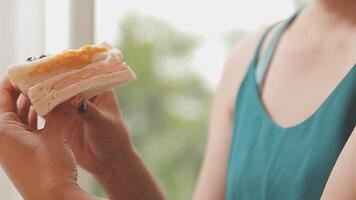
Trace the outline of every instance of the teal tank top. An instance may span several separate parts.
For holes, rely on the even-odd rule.
[[[236,100],[234,116],[234,126],[228,166],[225,200],[315,200],[320,199],[330,173],[342,149],[355,126],[356,120],[356,64],[354,66],[322,104],[309,118],[294,126],[285,128],[279,126],[270,118],[261,101],[258,84],[262,79],[264,71],[270,60],[277,43],[282,33],[294,18],[294,15],[278,24],[267,49],[258,60],[258,55],[267,32],[262,36],[248,70],[241,84]]]

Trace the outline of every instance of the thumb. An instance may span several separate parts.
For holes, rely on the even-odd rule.
[[[65,113],[58,109],[55,109],[45,117],[46,123],[45,121],[45,125],[43,131],[47,133],[49,132],[50,133],[46,135],[53,135],[62,136],[67,132],[69,125],[69,118]]]
[[[110,126],[108,116],[106,116],[104,112],[97,106],[91,102],[89,101],[83,101],[83,102],[79,107],[74,114],[74,117],[78,118],[81,121],[92,128],[96,129]]]

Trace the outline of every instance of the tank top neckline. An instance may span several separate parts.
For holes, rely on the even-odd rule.
[[[336,86],[327,96],[321,103],[309,116],[302,120],[292,125],[287,126],[283,126],[274,121],[270,115],[265,107],[261,98],[261,94],[259,88],[259,81],[257,76],[256,78],[256,68],[258,61],[258,55],[260,51],[263,42],[267,34],[271,28],[268,29],[262,36],[254,54],[253,59],[250,65],[249,73],[250,79],[253,83],[253,87],[252,89],[254,94],[253,98],[255,98],[257,103],[257,107],[261,114],[264,120],[266,121],[274,127],[278,129],[285,130],[294,129],[305,126],[309,122],[313,120],[328,103],[331,99],[335,97],[340,89],[344,84],[347,80],[351,78],[351,74],[355,71],[356,67],[356,62],[353,66],[339,82]],[[269,55],[265,56],[261,56],[264,60],[259,61],[266,65],[270,64],[270,60],[273,56],[274,51],[281,37],[285,31],[300,12],[299,10],[293,15],[280,23],[282,23],[280,27],[279,31],[275,32],[271,39],[272,43],[268,45],[266,52]],[[266,68],[266,66],[263,67]]]

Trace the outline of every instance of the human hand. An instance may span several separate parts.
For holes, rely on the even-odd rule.
[[[73,113],[70,121],[69,130],[66,138],[72,150],[79,165],[96,176],[99,176],[107,171],[108,167],[122,163],[128,158],[132,152],[132,147],[128,132],[121,117],[118,104],[114,94],[111,90],[95,97],[88,101],[84,101],[77,111]],[[78,103],[83,101],[84,97],[80,95],[78,95],[71,100],[69,104],[66,104],[64,109],[70,112]]]
[[[68,134],[66,138],[75,156],[78,163],[84,168],[93,174],[102,185],[111,199],[155,199],[159,200],[164,198],[157,184],[152,177],[139,156],[136,152],[130,140],[129,135],[119,111],[119,107],[113,92],[109,91],[97,96],[89,101],[86,101],[75,113],[71,113],[73,116],[70,123]],[[67,103],[62,108],[70,113],[73,108],[70,104],[75,105],[79,102],[83,101],[83,97],[79,95]]]
[[[67,130],[68,119],[63,113],[56,110],[46,117],[46,123],[44,128],[40,130],[37,129],[37,114],[30,104],[29,100],[13,88],[7,76],[0,81],[0,163],[3,168],[23,197],[28,200],[57,199],[53,196],[57,194],[58,199],[65,199],[59,197],[72,189],[79,190],[76,184],[77,171],[73,156],[71,152],[64,141],[63,133]]]

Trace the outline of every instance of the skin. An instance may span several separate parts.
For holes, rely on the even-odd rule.
[[[289,127],[300,123],[312,115],[356,62],[355,56],[356,50],[356,40],[354,36],[356,32],[356,27],[354,11],[356,7],[356,1],[316,0],[305,8],[284,33],[274,54],[261,89],[262,101],[268,113],[275,123],[282,127]],[[216,93],[206,153],[194,196],[195,200],[205,199],[212,200],[224,199],[227,163],[231,139],[232,115],[234,107],[236,92],[240,86],[241,80],[251,59],[261,32],[246,38],[233,50],[226,64],[219,88]],[[328,199],[356,199],[355,194],[356,178],[353,166],[356,165],[355,152],[356,146],[355,129],[339,158],[326,187],[323,198]],[[349,176],[350,182],[342,181]]]
[[[44,129],[38,130],[36,126],[36,113],[26,98],[13,87],[6,75],[0,82],[0,163],[19,191],[26,200],[64,199],[94,200],[101,199],[92,196],[83,191],[76,183],[77,173],[75,159],[79,165],[91,172],[105,188],[111,199],[163,199],[162,195],[131,143],[126,129],[119,114],[117,102],[112,92],[107,92],[92,99],[92,102],[86,101],[87,107],[85,113],[74,112],[82,101],[82,97],[78,96],[47,115]],[[107,131],[103,131],[102,127],[106,127]],[[62,129],[57,129],[60,123]]]
[[[103,186],[111,199],[164,199],[159,189],[132,145],[128,132],[120,115],[117,102],[112,92],[105,93],[87,102],[88,108],[85,113],[72,112],[83,98],[79,96],[61,107],[60,111],[47,119],[49,124],[43,131],[42,137],[32,133],[28,134],[22,133],[25,126],[33,127],[33,114],[20,114],[14,105],[17,98],[6,77],[1,84],[0,111],[2,118],[0,122],[0,160],[17,187],[27,199],[94,199],[76,185],[73,173],[73,160],[63,144],[63,138],[67,141],[79,165],[91,172]],[[351,0],[316,0],[303,10],[283,35],[269,67],[266,78],[261,89],[262,101],[271,118],[281,127],[289,127],[300,123],[311,115],[322,103],[355,63],[356,45],[356,14],[356,2]],[[213,105],[206,152],[193,199],[198,200],[215,200],[224,199],[227,163],[230,146],[235,97],[253,54],[262,31],[260,31],[246,38],[233,49],[226,62],[219,86],[216,92]],[[323,193],[323,199],[356,199],[356,175],[355,171],[356,163],[356,131],[354,130],[339,157]],[[48,170],[45,176],[62,184],[47,184],[48,180],[36,177],[45,177],[43,169],[52,169],[43,164],[42,157],[49,157],[45,164],[55,167],[59,165],[68,170]],[[39,152],[41,156],[22,156],[24,150],[31,152],[33,147],[27,144],[32,140],[36,142],[36,146],[49,148]],[[59,120],[69,128],[63,133],[57,133],[50,120]],[[32,165],[36,164],[30,175],[25,167]],[[47,191],[43,197],[30,191]],[[36,178],[39,183],[32,185],[28,183]],[[64,162],[50,159],[52,154]],[[12,117],[10,121],[5,118],[10,112]],[[56,135],[57,140],[51,139],[49,135]],[[16,156],[6,156],[6,152],[10,152]],[[12,147],[11,142],[16,142],[16,148]],[[10,137],[18,132],[18,137]],[[36,135],[31,140],[28,135]],[[22,165],[12,164],[21,161]]]
[[[66,125],[68,120],[64,113],[56,110],[46,117],[46,123],[44,129],[38,130],[36,126],[36,113],[26,98],[13,88],[8,78],[6,77],[0,81],[0,164],[19,191],[26,200],[63,199],[69,198],[72,194],[76,194],[79,199],[95,199],[86,194],[80,189],[76,183],[77,173],[73,155],[68,147],[64,142],[64,132],[68,129]],[[58,130],[58,124],[63,124],[63,129]]]
[[[163,199],[163,195],[160,192],[157,185],[149,173],[144,164],[132,145],[129,135],[119,111],[119,107],[115,95],[110,91],[97,96],[90,101],[86,101],[86,113],[70,112],[77,102],[81,102],[83,98],[80,96],[73,98],[71,106],[68,104],[61,107],[67,113],[73,114],[69,122],[69,130],[66,136],[66,139],[74,154],[77,162],[83,168],[92,173],[103,186],[107,193],[110,199]]]

